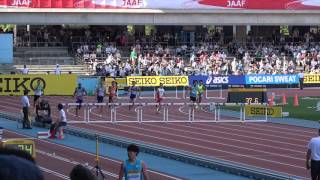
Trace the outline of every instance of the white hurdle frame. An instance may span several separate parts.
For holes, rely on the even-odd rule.
[[[81,103],[82,108],[84,108],[84,115],[83,119],[84,117],[83,121],[77,121],[69,120],[66,122],[71,123],[88,123],[88,103]],[[63,103],[61,104],[65,107],[63,108],[67,111],[67,115],[69,112],[69,110],[72,106],[72,108],[78,108],[76,107],[80,105],[80,103]],[[68,117],[67,118],[68,120]]]
[[[206,89],[205,94],[206,99],[225,99],[223,96],[223,86],[222,85],[218,86],[220,87],[219,92],[219,97],[208,97],[208,88],[206,85]]]
[[[207,120],[195,120],[195,107],[199,104],[195,103],[161,103],[163,111],[161,116],[162,116],[161,120],[144,120],[143,114],[144,110],[144,107],[151,106],[155,106],[160,104],[158,103],[82,103],[84,110],[84,115],[83,120],[75,121],[69,120],[68,123],[142,123],[149,122],[147,123],[162,122],[187,122],[192,123],[197,122],[195,123],[202,122],[211,122],[215,123],[222,122],[268,122],[268,104],[253,103],[247,104],[249,103],[216,103],[212,102],[210,103],[200,103],[199,106],[209,106],[209,111],[208,113],[212,112],[212,116]],[[249,120],[251,119],[246,120],[245,105],[257,105],[261,106],[261,105],[265,107],[265,114],[264,119],[257,119]],[[98,106],[111,106],[110,120],[91,120],[91,111],[93,108]],[[188,106],[188,120],[169,120],[169,115],[170,113],[168,108],[172,106],[177,106],[179,107]],[[221,108],[219,108],[223,106],[240,106],[240,115],[239,119],[233,120],[221,120],[221,116],[227,116],[225,115],[221,115]],[[117,120],[117,109],[122,106],[128,106],[132,104],[136,113],[136,120]],[[65,108],[68,112],[71,107],[77,108],[80,103],[64,103]]]
[[[141,96],[142,92],[143,91],[138,91],[137,98],[140,99],[155,99],[156,97],[156,89],[154,86],[153,91],[153,97],[150,96],[150,97]],[[166,96],[165,98],[170,99],[182,99],[180,98],[179,98],[178,91],[178,87],[176,87],[175,92],[175,97]],[[118,99],[129,99],[129,96],[127,95],[123,97],[119,97],[119,93],[117,90],[117,95]],[[184,91],[183,89],[183,96],[185,92]],[[168,92],[165,94],[168,94],[169,91],[165,91]]]

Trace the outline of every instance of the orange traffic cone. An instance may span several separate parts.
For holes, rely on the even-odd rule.
[[[296,107],[300,106],[299,105],[298,95],[296,94],[294,98],[293,106]]]
[[[287,103],[286,97],[285,93],[282,97],[282,105],[286,105]]]
[[[269,102],[269,106],[274,106],[274,97],[275,99],[274,94],[272,94],[271,99]]]

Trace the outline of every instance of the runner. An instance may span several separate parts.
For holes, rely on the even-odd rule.
[[[204,86],[202,79],[201,81],[200,79],[199,84],[197,87],[197,92],[198,90],[197,94],[198,98],[197,101],[198,99],[197,109],[198,109],[202,100],[203,94],[205,90],[205,84]]]
[[[79,104],[76,109],[76,116],[78,116],[78,112],[81,108],[81,103],[82,105],[84,96],[88,95],[87,94],[87,90],[86,92],[85,88],[82,87],[81,83],[79,83],[77,88],[75,89],[73,97],[76,97],[76,103],[80,103]]]
[[[129,89],[129,96],[130,100],[129,98],[129,103],[132,103],[132,105],[129,105],[129,110],[131,110],[131,106],[134,106],[135,101],[137,96],[137,94],[140,89],[139,87],[135,86],[136,84],[135,80],[134,82],[133,80],[132,85]]]
[[[197,84],[198,84],[197,80],[194,80],[193,83],[193,85],[188,87],[187,89],[189,90],[190,101],[194,103],[197,101],[198,88]]]
[[[161,104],[165,95],[165,91],[163,87],[163,85],[161,82],[160,85],[157,89],[156,96],[156,102],[160,104],[156,106],[157,110],[156,108],[157,113],[160,113],[161,107],[162,109]]]
[[[106,91],[104,86],[101,80],[96,90],[97,99],[97,103],[103,103],[105,94],[106,94]],[[102,113],[103,107],[104,106],[100,106],[100,113]]]
[[[33,107],[34,109],[36,105],[39,98],[42,96],[43,92],[43,86],[41,85],[41,81],[39,80],[37,80],[37,84],[34,90],[34,98]]]
[[[194,109],[194,103],[198,102],[197,101],[197,93],[198,91],[197,80],[195,80],[194,79],[193,84],[194,85],[187,87],[187,90],[189,90],[190,101],[193,103],[193,105],[189,106],[192,107],[192,109]],[[186,100],[186,97],[185,98]]]
[[[117,97],[117,93],[118,89],[116,81],[112,81],[112,86],[110,86],[108,90],[109,96],[109,103],[114,103],[116,101]],[[110,109],[110,104],[109,107]]]

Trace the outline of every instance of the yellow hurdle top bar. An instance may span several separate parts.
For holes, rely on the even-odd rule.
[[[230,88],[229,87],[228,92],[265,92],[268,90],[265,88]]]

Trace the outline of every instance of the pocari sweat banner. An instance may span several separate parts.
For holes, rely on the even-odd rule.
[[[255,75],[246,75],[245,78],[246,84],[251,85],[258,85],[277,84],[299,84],[299,80],[298,75],[294,74],[290,74],[282,75],[283,74],[275,75],[266,75],[259,74]]]

